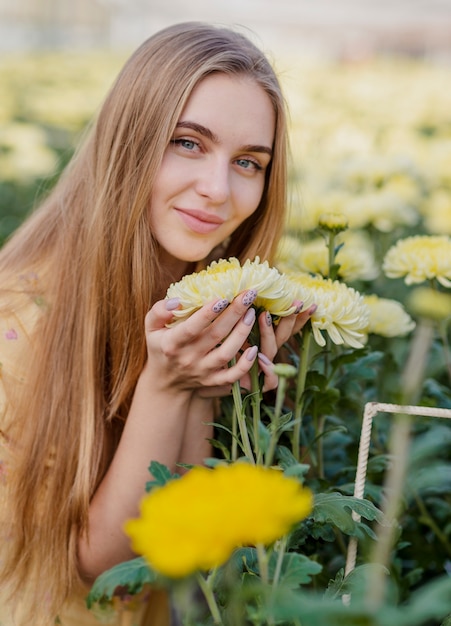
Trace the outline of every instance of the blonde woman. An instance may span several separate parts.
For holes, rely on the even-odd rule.
[[[122,529],[125,520],[135,516],[148,474],[149,461],[157,460],[175,469],[176,463],[201,463],[208,454],[214,398],[229,392],[232,382],[243,379],[257,357],[269,388],[276,385],[270,364],[280,346],[306,321],[305,313],[284,319],[275,333],[262,314],[259,320],[262,337],[260,357],[252,347],[241,351],[253,324],[253,289],[230,302],[215,299],[182,324],[166,328],[178,303],[164,298],[168,285],[215,257],[271,258],[283,227],[286,186],[286,122],[283,100],[275,74],[261,52],[246,38],[235,32],[197,22],[169,27],[147,40],[123,67],[88,136],[51,194],[10,240],[0,254],[0,555],[1,579],[0,625],[89,625],[98,623],[82,602],[90,584],[104,570],[134,556]],[[152,593],[135,611],[134,622],[156,626],[167,622],[167,607]],[[227,369],[227,363],[237,354],[237,365]]]

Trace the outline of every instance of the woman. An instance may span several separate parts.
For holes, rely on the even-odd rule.
[[[183,323],[167,329],[178,301],[164,300],[168,285],[214,258],[235,256],[242,260],[256,256],[271,259],[283,227],[286,186],[286,120],[280,86],[266,58],[239,33],[196,22],[169,27],[146,41],[127,62],[110,92],[89,135],[49,197],[9,241],[0,255],[0,362],[0,420],[3,466],[2,553],[2,591],[6,590],[17,621],[0,605],[1,626],[54,623],[55,615],[63,625],[97,623],[82,605],[87,586],[104,570],[133,556],[121,528],[125,520],[136,515],[152,459],[174,468],[177,463],[200,463],[209,454],[214,398],[229,392],[233,381],[243,380],[257,357],[268,388],[276,386],[270,363],[280,346],[305,323],[306,313],[283,319],[275,333],[263,314],[258,318],[262,337],[259,357],[253,347],[242,350],[255,318],[251,305],[256,295],[252,289],[229,303],[218,298]],[[134,617],[150,624],[161,623],[149,614],[160,605],[152,599]],[[236,355],[237,365],[228,369],[227,363]]]

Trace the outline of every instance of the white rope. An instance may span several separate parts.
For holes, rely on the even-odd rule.
[[[363,499],[364,494],[368,461],[373,418],[380,412],[396,414],[403,414],[443,418],[451,419],[451,409],[438,408],[384,403],[371,402],[365,405],[364,410],[360,440],[354,492],[354,497]],[[349,542],[345,570],[345,576],[352,572],[355,567],[357,555],[358,542],[356,537],[352,537]],[[355,521],[360,521],[361,516],[353,511],[352,516]],[[350,599],[343,597],[343,600],[346,604]]]

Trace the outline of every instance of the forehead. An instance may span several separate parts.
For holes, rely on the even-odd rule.
[[[199,82],[192,92],[178,121],[194,121],[208,128],[221,137],[221,131],[242,138],[245,144],[262,143],[271,147],[274,139],[276,117],[273,104],[269,96],[261,86],[252,78],[244,75],[230,75],[222,73],[216,73],[208,76]]]

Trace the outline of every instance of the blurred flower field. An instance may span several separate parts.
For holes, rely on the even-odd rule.
[[[281,541],[284,549],[269,548],[270,565],[277,558],[276,575],[287,584],[276,615],[238,597],[242,624],[299,624],[303,626],[355,624],[382,626],[451,626],[451,424],[449,419],[414,417],[409,424],[411,443],[409,459],[395,456],[390,434],[401,422],[384,414],[375,421],[370,450],[364,501],[352,500],[363,411],[366,403],[408,403],[451,410],[451,89],[451,67],[414,59],[384,58],[348,63],[286,60],[282,77],[291,114],[291,162],[288,223],[276,262],[278,270],[296,279],[305,307],[317,304],[308,327],[286,350],[285,361],[295,367],[296,376],[280,374],[286,398],[265,397],[255,410],[255,394],[243,399],[242,411],[255,414],[249,442],[258,461],[267,457],[287,473],[301,479],[315,496],[314,512]],[[64,54],[2,59],[0,69],[0,244],[21,222],[39,197],[50,188],[72,153],[125,57],[119,54],[93,53],[80,55]],[[383,542],[383,527],[370,505],[386,511],[390,493],[384,490],[384,478],[398,462],[405,465],[407,478],[400,494],[393,492],[398,514],[388,555],[381,559],[373,554]],[[382,563],[391,574],[384,600],[367,605],[373,587],[353,612],[340,600],[352,591],[358,601],[366,563]],[[232,397],[222,403],[221,427],[215,435],[218,455],[233,461],[238,457],[236,442],[230,440],[233,417]],[[242,579],[244,589],[263,572],[252,550],[243,548],[229,566]],[[89,601],[100,611],[116,600],[117,578],[108,591],[96,585]],[[358,566],[353,577],[344,576],[349,539],[359,538]],[[219,576],[210,582],[221,600],[227,579]],[[291,596],[294,588],[316,592],[318,596]],[[365,519],[351,518],[351,509]]]

